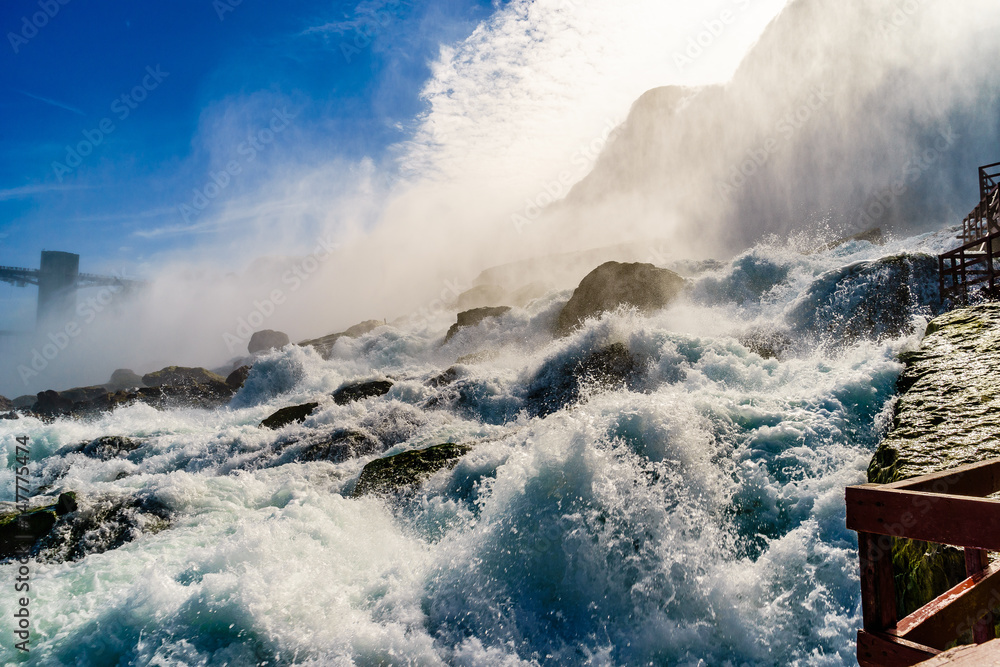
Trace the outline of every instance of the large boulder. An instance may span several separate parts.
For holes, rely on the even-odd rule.
[[[13,410],[15,406],[14,406],[13,402],[5,397],[0,396],[0,412],[7,412]]]
[[[595,269],[582,280],[569,301],[560,313],[555,330],[560,335],[566,335],[585,320],[624,305],[634,306],[645,312],[651,312],[665,307],[679,295],[684,286],[684,279],[674,272],[643,263],[606,262]]]
[[[291,343],[288,335],[283,332],[271,330],[262,330],[256,332],[252,335],[248,345],[248,351],[252,354],[264,352],[274,349],[279,349]]]
[[[103,436],[89,442],[85,442],[75,446],[64,448],[56,452],[57,456],[75,452],[80,453],[88,457],[105,461],[115,458],[122,458],[142,446],[141,442],[122,436]]]
[[[615,343],[584,355],[559,356],[543,364],[529,386],[526,401],[526,408],[532,416],[545,416],[581,400],[585,389],[607,391],[634,385],[641,375],[642,367],[633,357],[623,343]]]
[[[324,359],[328,359],[332,351],[334,344],[341,338],[356,338],[366,334],[380,326],[385,326],[385,321],[379,320],[368,320],[355,325],[342,332],[327,335],[316,339],[306,340],[297,344],[301,347],[312,346]]]
[[[381,452],[386,449],[385,444],[371,434],[358,430],[348,430],[335,431],[329,438],[305,447],[298,453],[296,460],[305,462],[316,461],[328,461],[337,463],[350,459]]]
[[[73,401],[60,395],[60,393],[53,390],[46,390],[37,394],[37,399],[30,410],[37,415],[44,417],[55,417],[70,414],[73,410],[75,405]]]
[[[137,388],[143,386],[142,378],[131,369],[118,369],[113,372],[109,381],[103,386],[109,391],[117,391]]]
[[[368,398],[381,396],[387,393],[393,385],[393,381],[383,380],[376,380],[363,382],[347,384],[336,390],[332,395],[335,403],[338,405],[344,405],[356,401]]]
[[[459,330],[466,327],[475,326],[479,324],[487,318],[502,316],[512,309],[508,306],[499,306],[495,307],[482,307],[458,313],[456,323],[451,326],[446,335],[445,342],[449,341]]]
[[[260,427],[276,430],[294,422],[302,422],[320,406],[317,402],[311,402],[306,404],[295,406],[291,406],[280,409],[261,422]]]
[[[37,400],[37,395],[22,395],[12,399],[13,407],[16,409],[30,409]]]
[[[353,492],[353,497],[359,497],[370,494],[386,494],[419,484],[441,469],[455,466],[462,457],[473,449],[470,445],[446,443],[420,450],[409,451],[369,462],[363,469]]]

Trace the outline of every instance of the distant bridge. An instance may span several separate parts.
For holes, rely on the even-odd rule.
[[[48,321],[67,322],[75,316],[77,290],[90,287],[117,287],[127,290],[132,290],[147,285],[145,281],[132,280],[113,276],[105,276],[79,272],[79,255],[71,253],[54,251],[42,251],[39,269],[0,266],[0,282],[4,282],[20,287],[31,285],[38,286],[37,321],[39,325]]]

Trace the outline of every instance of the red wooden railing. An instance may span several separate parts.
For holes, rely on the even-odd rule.
[[[1000,608],[1000,562],[990,564],[986,551],[1000,551],[1000,501],[985,497],[1000,491],[1000,458],[885,485],[868,484],[848,487],[846,491],[847,527],[858,532],[863,618],[863,629],[858,632],[857,657],[861,667],[911,666],[933,657],[970,632],[976,644],[993,638],[992,609]],[[892,565],[892,538],[906,538],[964,548],[968,578],[903,619],[898,619]]]

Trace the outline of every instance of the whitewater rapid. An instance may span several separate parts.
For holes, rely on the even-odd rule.
[[[560,340],[548,334],[569,291],[556,292],[442,341],[454,313],[407,328],[383,327],[357,339],[338,340],[328,361],[310,349],[292,347],[261,357],[230,407],[214,410],[126,407],[92,420],[0,421],[0,441],[7,455],[0,500],[14,500],[14,436],[30,436],[34,483],[88,497],[138,493],[168,507],[173,525],[111,550],[68,563],[31,563],[32,649],[28,657],[12,649],[15,563],[0,564],[0,650],[3,664],[79,665],[850,665],[860,616],[856,535],[844,527],[843,488],[863,481],[872,452],[891,421],[899,352],[916,346],[936,299],[936,285],[926,272],[912,271],[914,302],[905,308],[915,333],[843,342],[842,330],[816,324],[822,318],[850,320],[859,300],[880,289],[878,274],[844,282],[857,262],[906,253],[936,253],[950,245],[952,233],[945,232],[873,245],[862,241],[807,255],[791,244],[762,244],[724,264],[685,265],[693,286],[680,302],[651,316],[621,309]],[[476,444],[453,470],[440,471],[411,496],[350,498],[357,475],[371,456],[339,463],[295,461],[275,445],[342,428],[362,430],[390,445],[385,455],[447,442]],[[594,393],[543,418],[529,418],[525,398],[553,366],[618,342],[647,368],[637,387]],[[127,457],[103,461],[57,451],[105,435],[125,435],[144,443]],[[389,377],[396,383],[385,397],[339,406],[327,397],[345,381]],[[278,408],[319,399],[323,404],[306,421],[275,432],[256,426]],[[791,345],[779,358],[765,359],[739,342],[750,329],[785,332]],[[426,384],[462,356],[488,350],[487,359],[457,366],[458,381],[444,388]]]

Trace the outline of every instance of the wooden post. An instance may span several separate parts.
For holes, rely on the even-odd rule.
[[[984,571],[989,566],[988,552],[985,550],[970,548],[964,548],[967,575],[971,577]],[[978,620],[973,629],[973,636],[976,644],[981,644],[995,638],[993,622],[993,614],[991,613]]]
[[[864,629],[869,632],[878,632],[894,626],[897,620],[895,593],[892,566],[892,538],[865,532],[858,532],[863,619]]]

